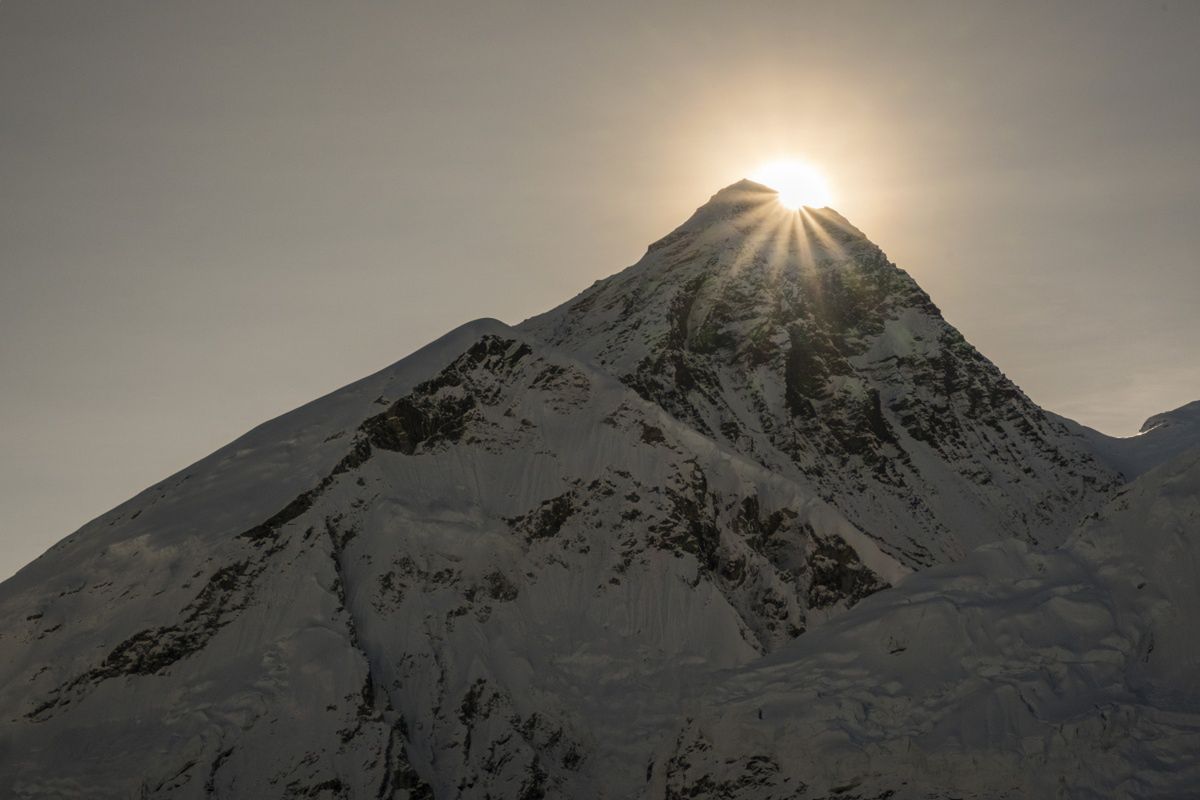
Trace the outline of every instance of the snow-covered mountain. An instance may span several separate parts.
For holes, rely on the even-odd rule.
[[[266,424],[80,529],[0,587],[0,782],[15,797],[326,797],[333,798],[818,796],[860,783],[874,792],[1034,786],[1011,767],[1015,745],[1042,735],[1047,769],[1092,756],[1109,740],[1061,732],[1069,711],[1112,701],[1158,711],[1182,702],[1182,717],[1156,717],[1128,735],[1170,736],[1163,753],[1186,762],[1196,653],[1175,634],[1194,600],[1182,586],[1197,567],[1187,529],[1195,509],[1187,464],[1145,476],[1120,498],[1120,472],[1074,424],[1044,413],[950,327],[913,281],[834,211],[785,212],[766,188],[745,181],[723,190],[632,267],[516,329],[490,319],[468,324],[385,370]],[[1127,744],[1113,763],[1142,782],[1099,776],[1090,785],[1153,788],[1145,749]],[[1132,531],[1171,552],[1170,577],[1148,553],[1117,576]],[[1133,700],[1113,688],[1151,645],[1157,648],[1141,686],[1154,696]],[[905,740],[939,769],[918,782],[900,747]],[[965,702],[1005,684],[999,704]],[[975,777],[963,765],[1004,752]],[[1127,588],[1136,572],[1162,588]],[[1079,596],[1121,618],[1109,624]],[[1101,515],[1072,537],[1078,521],[1102,508]]]

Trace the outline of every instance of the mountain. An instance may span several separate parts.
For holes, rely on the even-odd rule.
[[[877,541],[886,552],[912,569],[957,560],[976,545],[1017,536],[1035,544],[1058,544],[1078,518],[1112,487],[1116,479],[1058,419],[1047,415],[947,323],[922,289],[845,219],[829,209],[789,212],[765,186],[744,180],[721,191],[674,232],[652,245],[642,261],[520,327],[608,372],[712,440],[813,488]]]
[[[388,368],[262,426],[76,531],[0,587],[0,781],[16,797],[303,797],[354,798],[750,796],[798,779],[814,787],[854,772],[791,762],[810,750],[787,725],[774,731],[775,750],[742,725],[753,697],[787,704],[779,680],[822,681],[860,697],[860,717],[892,692],[898,728],[870,721],[872,735],[893,741],[915,725],[952,716],[953,703],[915,708],[928,685],[965,681],[981,666],[962,655],[989,636],[1007,673],[1041,673],[1079,646],[1142,654],[1064,600],[1053,628],[1037,613],[1007,619],[1024,584],[1128,599],[1132,621],[1162,623],[1160,664],[1193,664],[1169,617],[1192,601],[1172,595],[1146,611],[1101,566],[1085,567],[1076,526],[1088,514],[1119,515],[1121,476],[1074,424],[1043,412],[947,324],[917,284],[832,210],[784,211],[767,188],[743,181],[720,192],[634,266],[516,328],[488,319],[468,324]],[[974,742],[981,759],[1032,729],[967,715],[992,733]],[[906,646],[918,605],[940,609],[945,636]],[[1043,684],[1083,708],[1100,696],[1092,683],[1061,683],[1051,669]],[[909,774],[894,756],[873,786],[889,792]],[[825,702],[815,702],[805,724],[847,727]],[[964,753],[956,739],[923,741],[932,759]],[[1155,542],[1176,531],[1171,514],[1143,520]],[[1094,756],[1102,741],[1085,737],[1054,757]],[[897,646],[914,651],[896,662],[868,650]],[[1184,543],[1172,568],[1195,571]],[[1174,675],[1160,685],[1189,698]],[[954,627],[966,608],[981,621]],[[1146,497],[1178,484],[1159,481]]]

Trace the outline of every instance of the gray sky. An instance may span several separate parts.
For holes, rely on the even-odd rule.
[[[805,158],[825,171],[841,211],[927,289],[952,323],[1042,405],[1111,433],[1132,434],[1146,416],[1200,397],[1195,348],[1200,325],[1200,8],[1197,2],[602,3],[150,2],[6,0],[0,13],[0,578],[81,524],[262,421],[392,362],[463,321],[486,315],[516,323],[630,263],[716,191],[780,154]]]

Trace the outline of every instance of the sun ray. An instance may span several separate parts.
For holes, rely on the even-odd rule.
[[[804,210],[803,215],[811,224],[812,229],[817,240],[824,250],[828,252],[834,259],[845,260],[847,256],[845,249],[827,230],[821,216]]]
[[[764,202],[745,211],[736,218],[736,223],[746,227],[748,231],[737,253],[734,254],[730,274],[735,275],[748,265],[752,263],[761,250],[762,243],[769,238],[772,219],[776,216],[776,210],[770,202]]]

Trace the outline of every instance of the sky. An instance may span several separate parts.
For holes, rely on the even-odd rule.
[[[487,316],[514,323],[557,304],[632,262],[718,190],[782,155],[806,159],[825,173],[839,210],[924,286],[951,322],[1041,405],[1111,434],[1132,435],[1147,416],[1200,398],[1200,90],[1200,2],[624,2],[456,3],[8,0],[0,4],[0,579],[87,521],[274,416],[387,365],[465,321]]]

